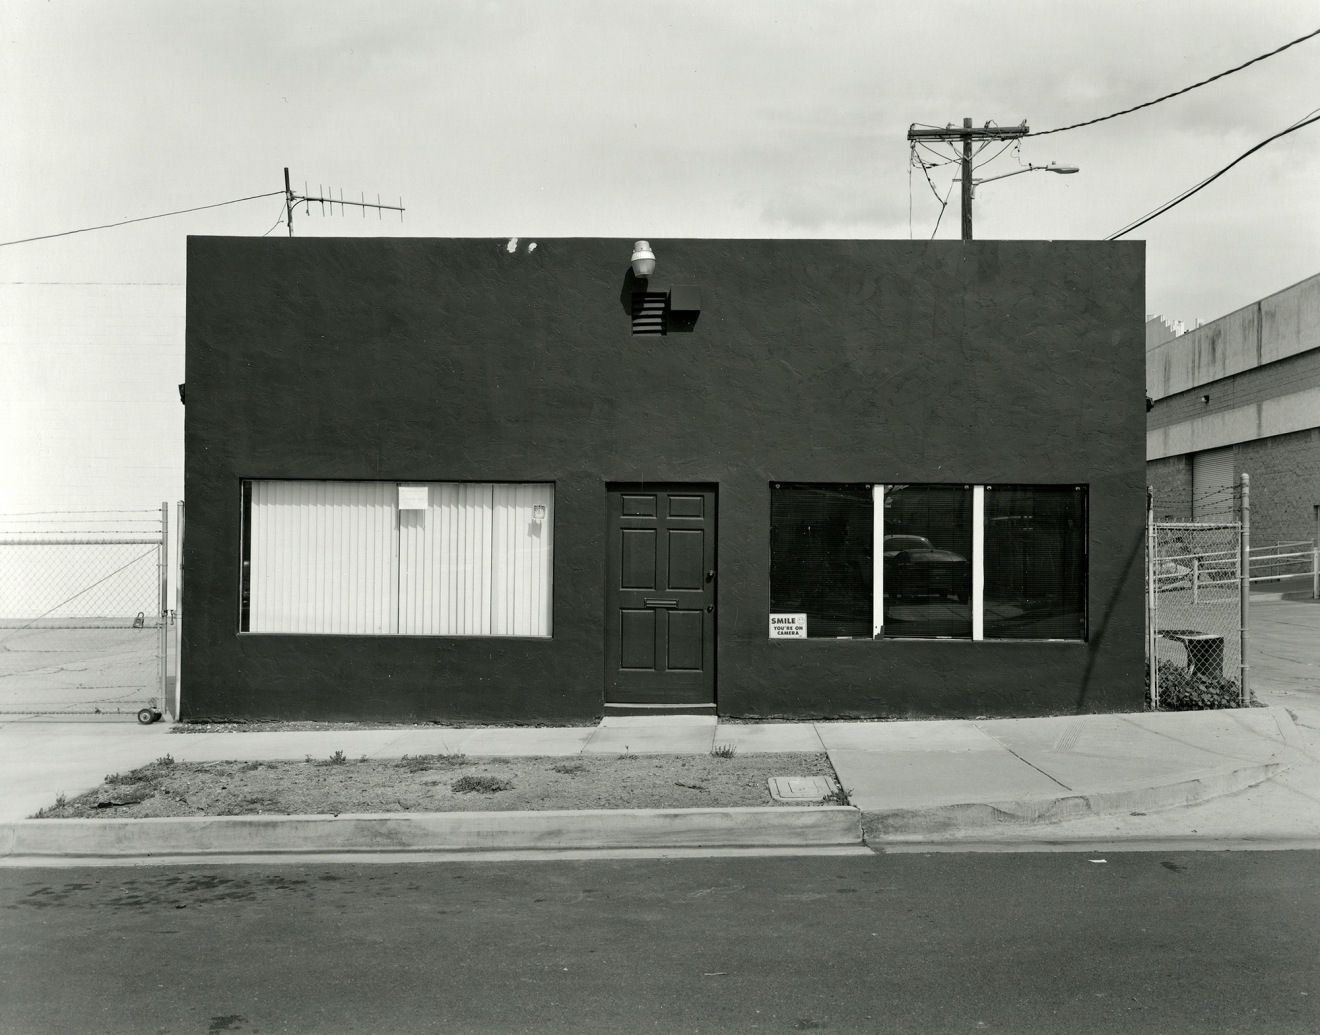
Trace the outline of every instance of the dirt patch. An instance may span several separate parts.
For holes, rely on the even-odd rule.
[[[825,753],[752,754],[721,758],[714,755],[535,756],[506,758],[429,755],[380,760],[351,760],[338,751],[330,758],[287,761],[180,763],[166,757],[132,772],[111,775],[100,787],[42,810],[35,818],[126,818],[282,814],[307,814],[776,806],[767,786],[770,776],[835,776]]]
[[[438,728],[462,729],[503,728],[552,728],[595,727],[599,721],[547,723],[437,721],[409,722],[340,721],[259,719],[245,720],[217,720],[186,720],[172,724],[168,729],[171,734],[221,733],[228,732],[323,732],[369,730],[432,730]]]

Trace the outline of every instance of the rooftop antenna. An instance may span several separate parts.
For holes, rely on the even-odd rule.
[[[311,202],[320,203],[323,215],[326,203],[330,205],[330,214],[334,215],[334,205],[339,204],[341,216],[346,205],[359,207],[365,219],[365,209],[372,208],[378,210],[378,218],[384,218],[380,213],[384,210],[399,211],[401,223],[404,210],[401,197],[397,206],[380,203],[379,193],[377,203],[365,203],[365,194],[360,195],[363,200],[356,202],[344,199],[341,187],[339,197],[318,195],[314,196],[308,195],[306,183],[304,193],[300,195],[292,191],[290,184],[289,170],[285,166],[284,174],[286,205],[286,220],[289,236],[293,237],[292,220],[294,211],[299,204],[304,205],[304,212],[308,211]],[[319,192],[324,188],[318,187]]]

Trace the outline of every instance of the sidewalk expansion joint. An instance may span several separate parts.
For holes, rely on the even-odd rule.
[[[985,733],[998,743],[1003,749],[1028,766],[1071,794],[1076,792],[1070,787],[1024,757],[1007,745],[982,729]]]

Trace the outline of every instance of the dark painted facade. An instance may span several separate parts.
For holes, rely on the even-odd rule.
[[[188,247],[185,578],[182,658],[183,716],[556,722],[589,721],[602,715],[606,677],[606,593],[610,487],[657,482],[716,490],[718,591],[712,599],[716,704],[722,717],[838,717],[1004,716],[1140,709],[1143,701],[1144,253],[1141,243],[652,240],[659,266],[648,288],[698,289],[700,314],[662,337],[632,334],[630,240],[503,240],[190,238]],[[1086,642],[767,638],[771,483],[1077,484],[1087,486],[1089,622]],[[241,481],[245,478],[554,483],[553,635],[547,638],[240,634]]]

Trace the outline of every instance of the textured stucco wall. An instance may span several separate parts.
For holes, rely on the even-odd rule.
[[[626,307],[629,240],[523,240],[512,253],[503,240],[190,238],[188,266],[184,714],[545,721],[591,720],[603,710],[605,483],[644,480],[718,484],[717,701],[721,715],[848,716],[1002,715],[1139,708],[1142,700],[1143,344],[1144,246],[1127,242],[652,241],[661,265],[653,282],[699,285],[704,305],[694,330],[658,338],[632,337]],[[769,484],[772,480],[836,482],[1066,483],[1090,486],[1090,642],[1083,643],[767,640]],[[238,635],[240,478],[554,481],[556,487],[554,637],[548,640]]]

